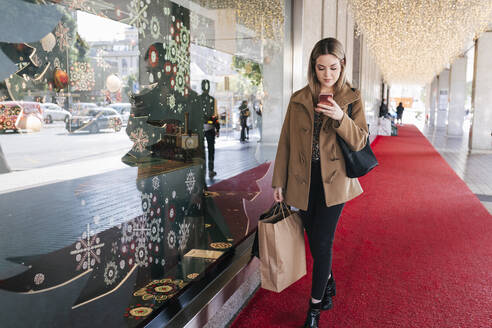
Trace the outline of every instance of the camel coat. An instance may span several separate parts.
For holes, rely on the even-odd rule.
[[[308,85],[292,95],[290,100],[279,140],[275,162],[272,183],[272,187],[282,187],[285,202],[289,205],[307,211],[310,186],[312,149],[314,124],[314,106],[311,92]],[[347,178],[344,158],[340,147],[337,142],[336,135],[340,135],[352,150],[358,151],[365,147],[368,135],[368,129],[365,117],[363,101],[358,90],[353,91],[347,83],[334,96],[334,100],[344,112],[344,116],[340,122],[336,122],[324,115],[319,140],[321,170],[324,189],[326,206],[331,206],[344,203],[358,196],[363,192],[357,178]],[[352,103],[352,119],[348,116],[347,112],[349,103]]]

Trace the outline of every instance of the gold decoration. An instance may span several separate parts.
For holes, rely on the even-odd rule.
[[[187,277],[188,279],[192,280],[196,279],[199,275],[198,273],[190,273],[192,274],[188,274]]]
[[[172,297],[181,289],[187,284],[182,280],[178,279],[174,280],[170,278],[167,278],[159,280],[154,280],[148,284],[146,286],[135,291],[133,295],[137,297],[141,297],[144,301],[153,299],[156,301],[161,302],[166,300]]]
[[[210,246],[211,247],[215,249],[226,249],[232,247],[232,243],[220,242],[213,242],[215,243],[211,243]]]
[[[144,317],[149,315],[153,310],[152,308],[148,307],[137,307],[135,308],[130,310],[129,312],[132,316],[137,317]]]
[[[381,71],[385,81],[391,83],[410,83],[423,84],[428,82],[463,52],[467,42],[479,36],[486,28],[492,17],[492,0],[429,0],[348,0],[349,9],[353,14],[357,24],[356,33],[362,33]]]
[[[245,26],[255,32],[255,39],[267,39],[278,40],[283,38],[284,11],[285,11],[283,0],[203,0],[195,0],[202,6],[213,9],[224,9],[231,8],[235,10],[237,23]]]

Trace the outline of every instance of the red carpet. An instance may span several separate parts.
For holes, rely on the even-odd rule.
[[[345,206],[335,237],[333,268],[337,286],[333,310],[322,312],[320,327],[362,327],[366,328],[397,327],[492,327],[492,217],[466,185],[454,172],[414,125],[400,128],[398,137],[380,137],[373,148],[381,165],[360,180],[365,193]],[[312,260],[308,255],[308,275],[279,294],[260,289],[236,319],[231,327],[301,327],[305,316],[310,292]]]

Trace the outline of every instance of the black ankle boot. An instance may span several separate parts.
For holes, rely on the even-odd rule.
[[[321,302],[314,304],[310,301],[306,320],[305,321],[303,328],[318,328],[319,321],[320,317],[321,307]]]
[[[332,299],[336,294],[336,287],[332,272],[331,271],[331,275],[328,281],[322,301],[322,310],[328,310],[332,308],[333,307],[333,303]]]

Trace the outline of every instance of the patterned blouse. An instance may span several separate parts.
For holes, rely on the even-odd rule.
[[[315,162],[319,162],[320,160],[319,138],[322,124],[322,116],[319,112],[314,112],[314,124],[313,135],[312,156],[312,161]]]

